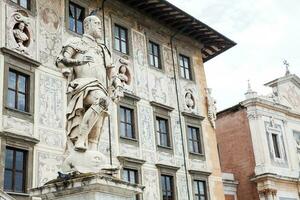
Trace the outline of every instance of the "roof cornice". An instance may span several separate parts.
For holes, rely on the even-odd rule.
[[[264,84],[264,86],[273,87],[279,84],[280,83],[284,83],[290,81],[292,82],[299,87],[300,87],[300,79],[297,75],[293,74],[289,74],[291,75],[284,76],[280,78],[275,79],[269,82]]]
[[[295,112],[289,107],[279,103],[273,102],[267,100],[262,98],[257,97],[255,98],[248,99],[246,100],[241,102],[240,104],[245,107],[256,106],[264,107],[265,108],[283,113],[289,116],[295,117],[296,118],[300,118],[300,113],[296,112]]]
[[[199,20],[182,10],[177,7],[166,0],[118,0],[141,12],[149,16],[159,22],[181,34],[193,39],[197,41],[204,46],[201,48],[203,63],[222,53],[227,50],[236,45],[236,43],[220,33]]]

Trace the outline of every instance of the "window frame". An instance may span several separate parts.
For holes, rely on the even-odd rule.
[[[206,200],[210,200],[210,195],[209,190],[210,192],[209,185],[209,177],[212,173],[210,172],[194,170],[189,170],[189,173],[191,177],[193,197],[192,199],[194,200],[198,200],[195,196],[196,193],[194,185],[194,181],[200,181],[205,182],[206,188],[205,187],[206,196]]]
[[[195,179],[193,181],[193,187],[195,188],[194,184],[196,183],[197,185],[197,191],[195,190],[194,194],[194,198],[196,198],[196,200],[200,200],[202,196],[203,198],[204,196],[205,200],[207,200],[207,185],[206,181]],[[201,194],[200,192],[199,183],[203,183],[204,190],[204,194]],[[198,198],[195,197],[198,196]]]
[[[15,0],[18,2],[15,2],[12,0],[11,1],[24,9],[28,10],[32,10],[30,9],[31,7],[31,0],[26,0],[27,2],[27,7],[24,7],[22,6],[20,1],[22,0]]]
[[[165,54],[165,48],[168,46],[165,46],[166,42],[161,36],[159,33],[155,32],[153,32],[153,30],[146,28],[145,28],[144,32],[145,36],[146,54],[146,60],[147,64],[151,70],[156,70],[157,72],[164,73],[166,72],[166,67],[164,57],[165,57],[164,52]],[[149,52],[149,43],[150,41],[158,45],[159,45],[159,50],[160,50],[159,54],[160,58],[160,68],[156,68],[156,67],[150,65]]]
[[[150,67],[155,69],[158,70],[163,70],[163,59],[162,54],[163,56],[162,51],[162,45],[157,42],[153,42],[155,41],[151,39],[148,39],[147,42],[147,52],[148,62]],[[158,59],[158,66],[153,65],[149,64],[151,63],[151,56],[159,58]],[[152,46],[153,46],[153,45],[158,47],[158,54],[156,57],[153,53],[153,48],[151,53],[150,48]]]
[[[288,165],[288,161],[287,156],[284,138],[284,131],[282,128],[283,125],[281,123],[283,122],[278,122],[278,120],[271,117],[271,119],[268,119],[264,121],[265,127],[266,135],[268,142],[268,147],[270,155],[271,161],[272,159],[273,164]],[[277,157],[275,151],[273,140],[273,135],[277,135],[277,143],[280,156],[281,157]]]
[[[129,139],[136,139],[135,125],[136,127],[135,120],[136,116],[135,115],[134,108],[122,105],[121,104],[119,108],[120,110],[120,119],[119,124],[120,122],[120,126],[119,133],[120,131],[120,136]],[[127,132],[127,127],[128,125],[132,127],[131,128],[132,134],[131,132],[132,137],[129,136]],[[122,134],[121,124],[125,124],[125,135]],[[125,112],[124,121],[121,120],[122,116],[121,118],[122,112],[121,113],[122,108]],[[130,116],[131,120],[132,121],[128,122],[127,115],[128,110],[130,112]]]
[[[74,1],[70,0],[69,3],[69,10],[71,5],[74,6],[75,13],[74,22],[74,29],[76,30],[71,30],[70,27],[70,10],[69,13],[69,17],[68,15],[69,21],[69,30],[77,34],[82,35],[84,32],[84,27],[83,23],[85,16],[86,18],[85,12],[85,8],[82,6],[73,2]],[[84,16],[82,20],[82,32],[81,34],[78,30],[78,21],[80,21],[79,18],[77,20],[77,9],[80,9],[84,14]]]
[[[162,175],[168,176],[172,176],[173,178],[173,193],[174,195],[173,200],[177,200],[178,199],[177,182],[176,172],[181,168],[176,166],[172,166],[161,164],[156,164],[157,169],[158,167],[159,183],[160,199],[163,200],[163,195],[161,179]]]
[[[170,132],[169,119],[162,117],[158,115],[155,116],[156,130],[156,134],[158,138],[158,145],[165,148],[170,148],[172,147],[171,142]],[[160,122],[163,121],[165,122],[166,130],[166,132],[164,132],[159,128],[161,128],[160,126]],[[166,145],[162,144],[162,135],[166,135],[167,143]]]
[[[27,11],[32,15],[35,15],[36,13],[35,6],[36,8],[36,0],[28,0],[28,8],[26,8],[20,5],[20,0],[16,0],[17,2],[12,1],[14,0],[6,0],[6,2],[21,9],[25,9]]]
[[[279,134],[273,133],[271,131],[270,135],[271,133],[272,143],[273,149],[275,158],[280,159],[282,158],[280,147],[279,140],[279,136],[280,138]],[[274,139],[276,140],[274,144]]]
[[[203,151],[201,143],[202,143],[201,138],[200,128],[198,127],[193,126],[189,125],[187,125],[188,142],[189,152],[192,153],[203,155]],[[198,152],[195,151],[195,143],[196,143],[198,150]],[[198,138],[194,138],[194,131],[196,131],[196,137]],[[192,137],[190,137],[190,129],[192,132]],[[191,148],[190,143],[191,142],[192,142],[192,146]],[[190,149],[192,148],[192,150]]]
[[[114,23],[113,26],[113,49],[123,55],[130,55],[129,40],[129,29],[125,26],[121,25],[118,23]],[[122,44],[122,40],[120,31],[121,29],[125,31],[125,41],[124,41],[126,45],[126,53],[122,51],[122,47],[121,43]],[[116,43],[116,39],[117,39],[119,44],[120,50],[117,50],[115,47]],[[116,28],[120,29],[118,30],[119,32],[118,37],[120,38],[116,38],[115,33],[116,35]]]
[[[202,122],[204,119],[204,117],[199,115],[191,114],[193,113],[182,112],[183,117],[184,115],[185,121],[185,125],[186,141],[187,141],[186,143],[190,159],[196,159],[205,160],[206,158],[204,140],[203,132],[202,127]],[[189,135],[188,128],[189,126],[192,127],[198,128],[199,130],[200,143],[202,151],[202,153],[191,152],[190,150],[189,143]]]
[[[5,173],[7,170],[12,172],[12,190],[6,190],[3,185],[3,190],[4,188],[5,192],[14,193],[26,193],[27,187],[26,183],[27,181],[27,168],[26,170],[28,156],[28,152],[25,150],[9,146],[6,146],[5,153],[5,159],[6,161],[7,151],[8,149],[13,151],[13,164],[12,169],[7,169],[6,164],[6,162],[4,162],[4,176],[3,180],[5,181]],[[23,169],[21,170],[22,174],[22,180],[23,184],[22,191],[16,191],[15,188],[15,181],[16,173],[21,171],[16,169],[16,152],[22,152],[23,154]]]
[[[4,48],[1,49],[4,54],[4,72],[3,95],[3,114],[9,116],[15,117],[21,119],[32,122],[34,121],[34,117],[35,85],[35,68],[36,68],[41,64],[37,62],[19,55],[16,53],[8,49]],[[29,87],[28,112],[26,112],[19,110],[11,108],[8,105],[7,97],[8,95],[8,81],[9,71],[10,69],[26,75],[29,77]]]
[[[138,144],[139,139],[138,124],[138,123],[137,102],[141,99],[139,97],[125,92],[124,95],[124,96],[121,100],[118,105],[118,117],[117,115],[118,122],[118,134],[121,142],[124,142],[134,144]],[[120,131],[121,129],[121,117],[120,119],[121,113],[121,107],[125,107],[133,110],[134,128],[135,138],[130,138],[122,136]]]
[[[161,198],[164,199],[164,193],[171,193],[171,196],[172,200],[173,200],[177,199],[175,197],[175,191],[174,187],[175,183],[174,180],[174,176],[172,175],[166,174],[162,174],[160,175],[160,179],[161,189],[160,187],[161,193]],[[166,189],[168,188],[163,188],[163,185],[167,185],[169,183],[165,182],[167,181],[167,178],[169,178],[171,190]],[[164,184],[162,184],[162,181],[164,181]]]
[[[274,157],[274,161],[281,162],[285,162],[285,150],[283,146],[282,134],[281,130],[277,130],[273,128],[268,128],[267,133],[268,131],[269,136],[269,140],[271,144],[271,152]],[[272,135],[276,135],[277,139],[277,145],[280,157],[277,157],[276,155],[274,143]]]
[[[129,169],[136,170],[138,174],[138,184],[142,184],[142,165],[147,161],[129,157],[123,156],[119,156],[117,157],[120,163],[121,167],[121,173],[123,176],[123,169],[125,168]],[[142,194],[138,194],[137,196],[137,200],[142,200],[143,198]],[[121,177],[122,179],[122,176]]]
[[[32,175],[33,171],[33,163],[34,145],[38,143],[40,141],[39,140],[32,138],[28,136],[23,136],[9,132],[0,132],[0,152],[5,152],[1,154],[0,155],[0,159],[3,163],[5,162],[6,150],[7,147],[14,148],[28,152],[27,153],[26,168],[26,175],[25,188],[32,188],[33,186],[33,179]],[[4,179],[5,163],[4,165],[0,165],[0,187],[4,189]],[[29,194],[27,190],[25,190],[25,193],[11,192],[7,192],[8,194],[14,196],[12,197],[16,198],[20,196],[24,196],[29,197]]]
[[[7,91],[13,91],[14,93],[15,101],[14,105],[15,104],[13,108],[8,106],[8,99],[6,99],[7,103],[6,106],[10,109],[19,110],[17,111],[25,112],[29,113],[30,97],[30,76],[27,74],[21,72],[10,67],[9,66],[8,73],[8,74],[13,73],[16,75],[16,81],[15,86],[14,88],[10,88],[8,83]],[[19,93],[20,93],[25,96],[25,110],[18,109],[18,101]],[[25,77],[25,91],[23,92],[19,90],[19,77],[21,76]]]
[[[178,56],[179,76],[180,77],[185,80],[192,81],[196,80],[194,78],[193,66],[192,61],[192,57],[185,55],[187,54],[179,53]],[[186,68],[180,65],[181,58],[185,58],[188,59],[189,69],[188,67],[189,73],[190,78],[187,78],[185,74],[186,70]],[[184,76],[182,76],[181,72],[181,68],[184,68]]]
[[[173,137],[171,119],[170,114],[174,109],[173,107],[167,106],[154,101],[151,101],[150,103],[152,107],[153,111],[154,134],[155,134],[157,150],[160,151],[171,153],[169,152],[174,153],[173,150],[173,143],[174,145]],[[168,138],[170,146],[164,146],[160,144],[160,138],[157,132],[157,126],[156,119],[157,117],[160,118],[167,120],[168,136]]]
[[[84,18],[88,16],[89,12],[88,14],[88,7],[87,3],[83,2],[85,1],[79,0],[65,0],[65,24],[66,32],[67,32],[73,35],[78,37],[82,37],[84,33],[84,24],[82,25],[83,27],[83,34],[78,33],[71,30],[70,29],[69,22],[70,24],[69,17],[70,13],[69,12],[69,6],[71,1],[74,4],[76,4],[81,7],[84,8],[84,16],[85,16]]]

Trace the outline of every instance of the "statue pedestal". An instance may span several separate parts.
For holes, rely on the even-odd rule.
[[[34,188],[30,190],[30,195],[33,197],[40,197],[44,200],[95,200],[134,200],[135,195],[143,192],[143,187],[139,185],[129,183],[119,179],[107,175],[101,174],[93,174],[81,174],[66,180],[59,179],[51,181],[43,186],[42,187]]]

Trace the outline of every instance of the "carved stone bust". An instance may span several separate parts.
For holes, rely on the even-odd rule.
[[[27,48],[29,44],[30,37],[29,32],[27,28],[28,24],[29,24],[28,19],[27,17],[18,12],[17,11],[14,15],[14,17],[17,23],[14,25],[13,32],[14,37],[17,44],[17,46],[16,50],[20,51],[22,53],[26,53],[27,55]]]
[[[195,105],[195,101],[193,96],[192,91],[189,90],[185,95],[185,102],[188,109],[190,110],[194,109]]]

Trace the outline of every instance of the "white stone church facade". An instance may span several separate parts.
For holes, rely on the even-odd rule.
[[[238,186],[236,187],[238,199],[273,200],[299,200],[300,196],[299,190],[300,156],[300,79],[296,74],[290,74],[288,69],[285,75],[265,84],[265,86],[270,87],[272,91],[269,95],[259,95],[251,89],[250,84],[247,92],[245,100],[234,106],[218,113],[217,127],[218,141],[220,152],[221,167],[223,171],[232,173],[235,177]],[[233,138],[238,138],[229,142],[227,138]],[[232,119],[237,123],[228,124]]]
[[[300,151],[299,145],[300,141],[300,80],[298,76],[287,71],[286,75],[265,84],[265,86],[271,87],[273,92],[272,95],[262,96],[258,96],[257,100],[251,99],[256,96],[250,93],[247,100],[243,104],[247,106],[250,129],[253,134],[254,153],[256,162],[255,175],[251,181],[257,183],[257,189],[259,193],[260,199],[268,198],[282,200],[299,200]]]
[[[126,89],[126,95],[119,104],[111,106],[110,123],[106,122],[104,133],[101,137],[101,144],[98,149],[107,156],[107,160],[114,165],[120,166],[121,170],[116,176],[145,186],[145,191],[138,199],[163,199],[164,196],[179,200],[192,199],[203,199],[220,200],[224,199],[223,186],[212,119],[208,114],[207,89],[203,63],[236,44],[232,41],[169,3],[164,1],[123,1],[111,0],[105,2],[104,12],[105,32],[105,42],[112,55],[116,67],[120,67],[120,58],[128,61]],[[71,37],[82,37],[82,21],[85,16],[103,5],[100,0],[3,0],[0,3],[0,153],[0,192],[5,200],[8,195],[17,199],[30,199],[27,190],[33,187],[40,186],[57,177],[57,172],[61,170],[65,145],[65,117],[67,101],[66,89],[67,81],[61,70],[55,66],[55,60],[64,43]],[[102,9],[95,12],[102,20]]]

